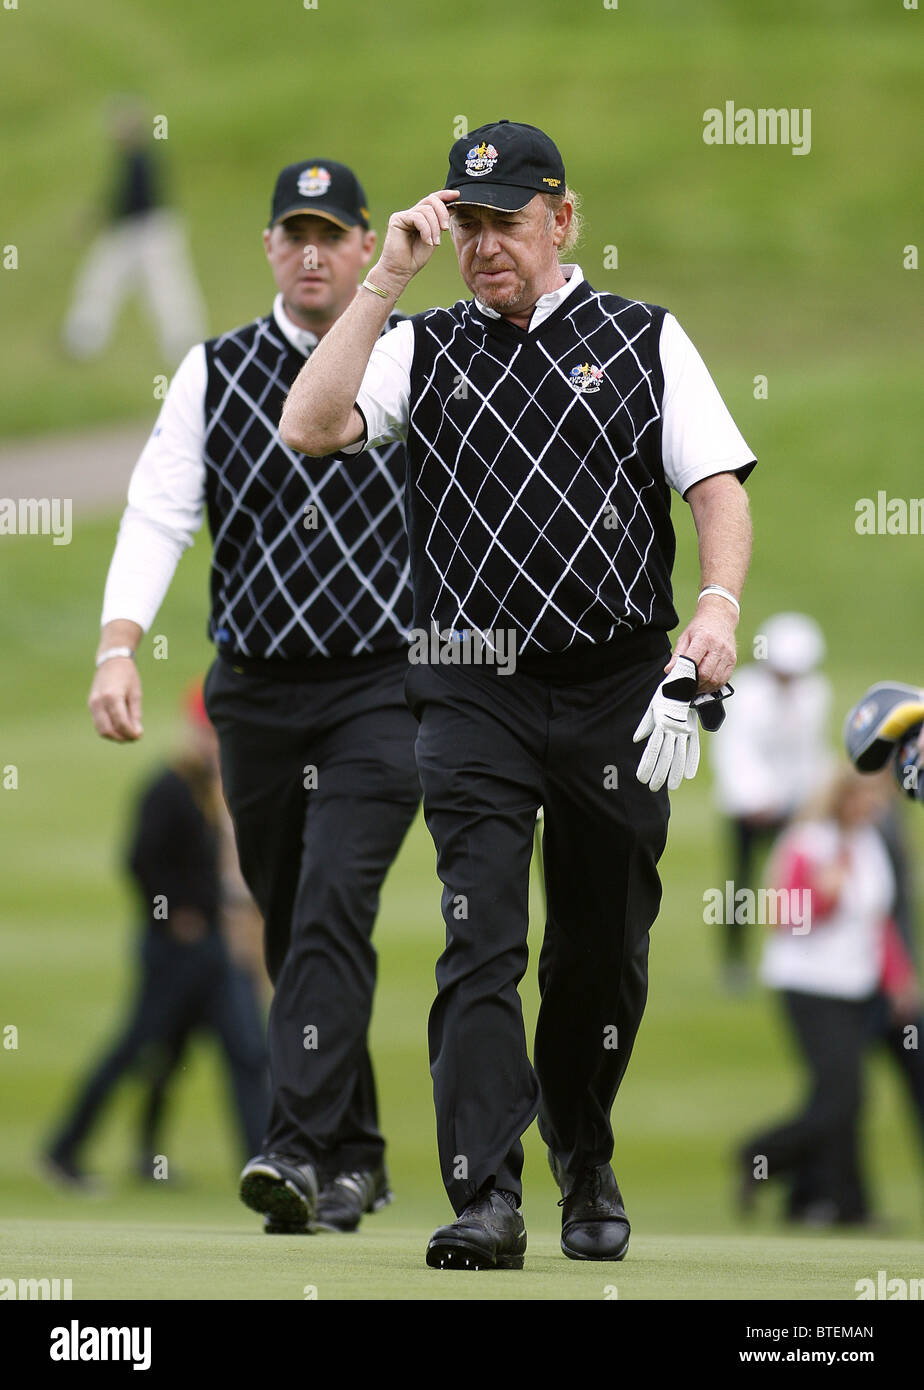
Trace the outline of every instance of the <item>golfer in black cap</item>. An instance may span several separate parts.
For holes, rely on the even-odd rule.
[[[193,349],[179,367],[135,471],[106,588],[102,632],[90,704],[98,733],[119,742],[141,737],[141,688],[133,654],[159,608],[181,554],[207,515],[213,539],[210,634],[219,652],[204,687],[208,713],[219,734],[223,787],[233,817],[243,873],[265,919],[265,954],[275,991],[268,1028],[274,1098],[263,1152],[246,1165],[240,1193],[273,1233],[355,1228],[362,1216],[390,1200],[371,1064],[366,1043],[377,966],[371,935],[383,880],[415,813],[419,792],[413,749],[416,724],[405,703],[406,635],[412,611],[403,499],[404,445],[390,442],[345,466],[336,458],[306,459],[283,445],[276,428],[285,396],[299,369],[357,294],[357,278],[376,246],[363,191],[353,171],[327,158],[288,165],[277,180],[263,245],[279,290],[271,313]]]
[[[690,340],[666,309],[592,289],[577,266],[559,261],[573,241],[575,200],[554,142],[534,128],[502,120],[453,145],[446,188],[391,218],[381,259],[292,388],[280,428],[286,442],[310,455],[407,440],[408,515],[417,636],[405,689],[419,723],[417,754],[427,821],[437,848],[447,940],[437,968],[438,994],[430,1016],[430,1045],[442,1174],[458,1219],[433,1234],[426,1262],[447,1268],[521,1267],[526,1241],[520,1207],[523,1134],[536,1114],[562,1194],[562,1249],[572,1259],[619,1260],[628,1247],[629,1224],[612,1168],[611,1110],[646,1002],[649,931],[661,901],[657,864],[667,839],[668,793],[696,771],[699,749],[695,700],[711,725],[735,661],[734,634],[750,550],[749,508],[741,482],[755,462]],[[516,987],[526,967],[528,874],[535,816],[543,806],[547,924],[539,968],[541,1005],[531,1066]],[[413,316],[377,341],[387,316],[448,228],[471,299]],[[670,583],[675,541],[669,513],[671,487],[690,503],[699,537],[702,583],[696,611],[672,650],[667,634],[677,623]]]

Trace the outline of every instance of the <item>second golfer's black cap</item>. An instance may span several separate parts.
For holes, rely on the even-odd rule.
[[[564,164],[556,145],[544,132],[531,125],[502,120],[480,127],[454,143],[451,149],[446,188],[458,190],[461,196],[453,203],[469,203],[509,212],[521,209],[538,193],[564,194],[566,187]]]
[[[321,216],[345,228],[356,226],[369,227],[369,213],[365,194],[355,174],[347,166],[331,160],[305,160],[286,166],[278,175],[271,204],[270,227],[288,217],[300,214]]]

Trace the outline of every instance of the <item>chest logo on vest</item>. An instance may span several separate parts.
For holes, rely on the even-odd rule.
[[[492,171],[499,156],[497,149],[492,145],[483,142],[479,145],[471,148],[468,152],[465,163],[466,173],[473,177],[480,177]]]
[[[581,364],[576,364],[571,370],[569,378],[571,386],[579,393],[588,394],[598,392],[604,377],[603,369],[596,365],[585,362]]]
[[[297,188],[300,196],[311,197],[320,196],[327,192],[331,181],[331,176],[328,170],[321,166],[313,166],[302,171],[298,179]]]

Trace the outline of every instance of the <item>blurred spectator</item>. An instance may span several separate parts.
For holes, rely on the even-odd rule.
[[[807,1105],[792,1120],[752,1136],[740,1149],[742,1205],[749,1208],[763,1178],[789,1181],[788,1217],[816,1225],[868,1223],[872,1215],[861,1167],[858,1140],[862,1059],[874,1029],[880,990],[899,1000],[906,999],[914,971],[894,920],[896,879],[878,826],[890,789],[886,779],[861,776],[851,768],[839,772],[813,805],[782,837],[774,852],[772,882],[788,894],[809,895],[808,929],[776,926],[765,948],[761,972],[764,982],[778,990],[793,1034],[810,1073],[811,1083]],[[790,921],[802,920],[803,912],[790,908]]]
[[[205,308],[187,248],[185,232],[179,216],[165,205],[161,183],[161,162],[153,153],[153,125],[138,100],[124,97],[112,105],[108,125],[115,155],[111,190],[103,214],[105,226],[93,242],[80,269],[63,331],[64,350],[81,360],[101,355],[110,341],[119,310],[129,293],[144,291],[156,326],[163,354],[172,366],[205,334]]]
[[[158,774],[142,795],[128,861],[139,890],[145,926],[141,944],[140,978],[131,1016],[117,1040],[83,1086],[44,1155],[48,1174],[76,1188],[89,1183],[80,1165],[80,1149],[118,1082],[129,1070],[139,1071],[150,1087],[142,1119],[140,1168],[146,1176],[165,1176],[153,1163],[168,1077],[178,1064],[190,1034],[202,1027],[217,1035],[230,1075],[240,1148],[247,1157],[261,1142],[269,1110],[268,1071],[263,1022],[251,971],[234,964],[222,933],[223,898],[221,876],[222,825],[227,814],[221,798],[217,738],[204,710],[200,684],[188,697],[182,749],[170,767]]]
[[[907,1091],[924,1152],[924,1013],[916,966],[917,949],[915,923],[914,880],[900,813],[901,800],[893,785],[891,798],[877,825],[890,859],[896,880],[896,899],[892,914],[897,928],[901,947],[900,952],[890,951],[884,963],[884,974],[873,1017],[873,1040],[882,1044],[897,1067]]]
[[[238,993],[242,1010],[251,1019],[269,1006],[271,987],[263,960],[262,945],[263,921],[240,871],[231,817],[222,799],[217,806],[219,841],[219,869],[221,889],[221,928],[230,958],[229,966],[230,986]],[[153,1178],[157,1170],[157,1155],[163,1152],[160,1134],[170,1084],[176,1072],[182,1069],[188,1041],[195,1030],[196,1019],[186,1018],[177,1037],[166,1041],[155,1058],[151,1083],[143,1102],[139,1130],[138,1174],[145,1179]],[[194,698],[194,714],[199,720],[207,718],[198,691]]]
[[[761,659],[739,669],[734,680],[735,696],[726,703],[727,720],[708,742],[714,776],[714,794],[719,811],[727,818],[731,844],[730,876],[736,889],[752,889],[756,874],[756,857],[823,782],[831,763],[826,736],[831,687],[818,668],[826,651],[821,630],[811,617],[797,613],[781,613],[766,621],[754,644]],[[729,989],[738,990],[747,985],[746,926],[733,920],[725,923],[722,947],[725,982]]]
[[[883,779],[884,805],[875,825],[890,859],[895,880],[895,899],[891,915],[901,942],[897,952],[893,935],[887,937],[879,988],[872,1006],[869,1043],[883,1048],[896,1067],[912,1110],[924,1154],[924,1015],[915,965],[916,956],[914,882],[901,814],[903,801],[888,774]],[[810,1161],[794,1176],[790,1197],[790,1213],[808,1219],[824,1214],[827,1197],[824,1187],[824,1174]]]

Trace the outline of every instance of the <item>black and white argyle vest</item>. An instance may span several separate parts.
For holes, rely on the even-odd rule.
[[[640,628],[668,631],[677,623],[670,586],[675,544],[661,450],[663,378],[658,342],[666,309],[596,291],[584,280],[533,333],[483,314],[471,300],[415,315],[408,437],[408,524],[415,598],[414,627],[430,631],[515,631],[519,652],[556,653],[607,642]]]
[[[213,543],[209,634],[220,651],[249,658],[299,660],[319,656],[345,656],[404,648],[412,612],[408,549],[404,514],[405,452],[402,444],[390,444],[341,461],[335,457],[309,458],[289,449],[279,438],[278,427],[284,400],[305,359],[287,340],[271,315],[205,343],[207,366],[205,410],[206,502]],[[403,317],[395,314],[386,327],[391,327]]]

